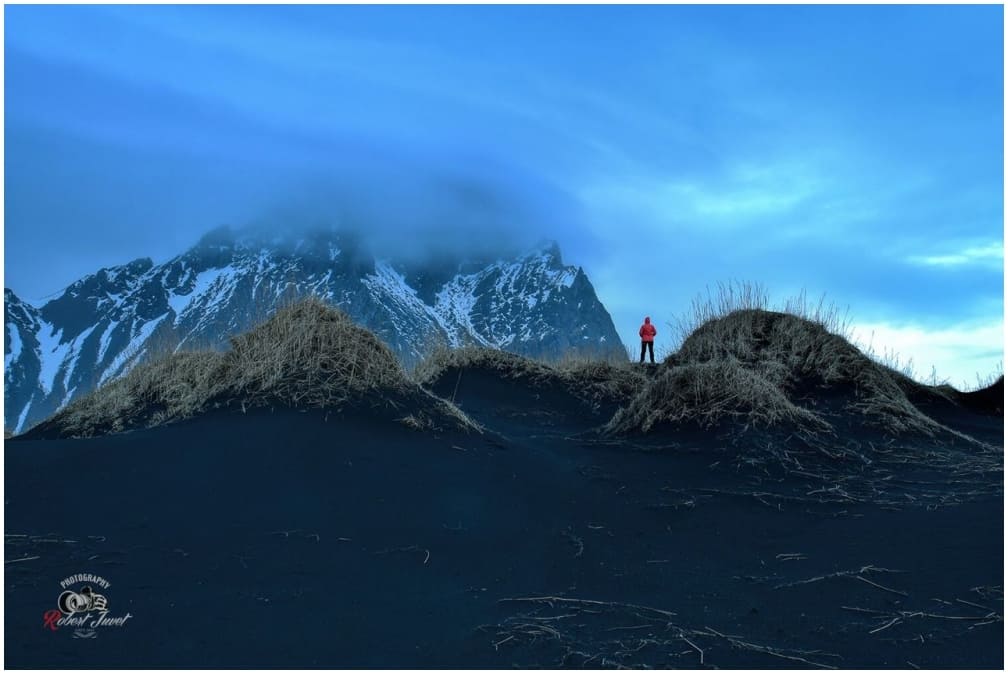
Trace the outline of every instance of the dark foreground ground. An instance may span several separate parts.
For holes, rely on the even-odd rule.
[[[458,399],[500,436],[429,435],[359,415],[350,420],[296,412],[220,413],[172,426],[89,440],[17,440],[6,443],[5,636],[8,668],[183,667],[478,668],[645,665],[657,667],[1001,668],[1003,664],[1003,557],[1002,474],[992,475],[986,487],[959,491],[952,476],[904,479],[903,504],[825,498],[798,478],[768,486],[740,470],[697,436],[677,448],[570,438],[586,420],[554,400],[545,409],[515,393],[471,387],[468,379]],[[105,576],[110,614],[133,614],[127,625],[85,638],[43,628],[43,612],[55,607],[61,579],[80,572]],[[1002,419],[970,417],[970,423],[1000,438]]]

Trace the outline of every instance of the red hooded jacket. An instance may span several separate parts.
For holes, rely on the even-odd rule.
[[[643,342],[653,342],[657,331],[650,321],[650,317],[645,317],[644,324],[640,327],[639,334]]]

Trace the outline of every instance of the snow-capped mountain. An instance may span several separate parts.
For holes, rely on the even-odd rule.
[[[373,258],[353,235],[322,229],[295,238],[221,228],[208,233],[191,249],[159,266],[145,258],[85,276],[39,308],[23,301],[5,288],[5,428],[21,432],[75,398],[153,355],[176,349],[223,348],[228,337],[269,316],[284,299],[312,294],[326,299],[378,334],[409,366],[435,343],[487,345],[533,356],[558,355],[573,349],[598,353],[624,353],[612,321],[582,269],[564,264],[554,243],[506,260],[475,262],[446,261],[419,263]]]

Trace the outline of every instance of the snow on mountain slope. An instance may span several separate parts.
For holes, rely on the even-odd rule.
[[[572,350],[624,354],[610,317],[581,268],[564,265],[555,243],[513,258],[482,263],[443,260],[421,265],[374,259],[353,236],[333,230],[317,230],[296,238],[220,228],[209,233],[190,249],[158,266],[147,257],[84,277],[38,308],[22,301],[10,290],[5,290],[5,427],[19,432],[44,419],[65,403],[149,358],[178,349],[225,348],[229,337],[268,317],[282,303],[310,293],[331,302],[383,339],[410,366],[436,343],[488,345],[534,356],[558,355]]]
[[[4,374],[5,408],[5,428],[13,429],[23,426],[37,399],[44,397],[39,384],[40,367],[38,334],[42,328],[42,321],[38,311],[35,307],[23,302],[11,290],[5,290],[5,370]],[[14,401],[15,405],[7,405],[8,401]]]

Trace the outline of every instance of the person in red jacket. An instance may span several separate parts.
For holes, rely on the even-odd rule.
[[[650,361],[653,365],[655,361],[654,356],[654,338],[657,333],[656,329],[651,323],[650,317],[645,317],[644,322],[640,328],[639,333],[641,340],[641,349],[640,362],[644,364],[645,354],[645,350],[649,351]]]

